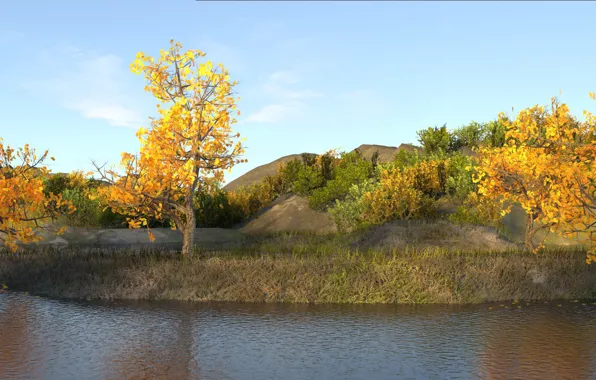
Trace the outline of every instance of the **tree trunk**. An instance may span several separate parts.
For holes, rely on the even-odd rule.
[[[549,225],[540,225],[535,227],[534,218],[535,220],[535,215],[529,214],[526,226],[525,241],[525,245],[526,249],[533,251],[535,247],[533,241],[534,236],[541,230],[549,227]]]
[[[192,258],[194,249],[194,233],[196,222],[196,218],[194,212],[189,213],[186,218],[186,222],[182,231],[183,237],[182,256],[185,257]]]
[[[531,251],[534,249],[533,240],[533,236],[535,232],[533,228],[533,219],[534,219],[532,214],[528,214],[528,215],[525,234],[525,247],[526,249]]]

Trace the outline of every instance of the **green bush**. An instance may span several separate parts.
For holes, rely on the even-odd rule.
[[[114,213],[110,207],[106,208],[104,204],[101,214],[98,219],[98,223],[97,227],[105,229],[118,228],[128,228],[128,225],[125,219],[131,215],[125,215]]]
[[[395,155],[392,163],[398,168],[401,169],[415,165],[424,159],[422,154],[417,150],[412,152],[405,150],[399,150]]]
[[[303,153],[301,156],[302,160],[302,164],[305,166],[309,166],[311,167],[315,166],[316,162],[317,155],[316,154],[308,153]]]
[[[48,177],[43,180],[43,190],[44,196],[49,197],[49,194],[52,193],[56,195],[62,194],[66,189],[71,188],[71,182],[68,174],[62,173],[58,173]]]
[[[474,148],[478,148],[482,144],[486,137],[486,128],[484,124],[478,123],[473,121],[469,124],[456,129],[452,133],[453,139],[453,145],[451,151],[456,151],[463,147]]]
[[[294,159],[294,160],[284,163],[280,169],[277,174],[280,178],[281,182],[281,193],[293,191],[293,186],[298,174],[302,169],[305,164],[298,159]]]
[[[457,224],[472,224],[496,227],[499,231],[503,227],[501,214],[502,206],[497,200],[483,197],[472,191],[465,200],[462,206],[458,207],[456,213],[449,215],[448,219]]]
[[[332,216],[340,232],[367,227],[369,224],[364,221],[361,216],[365,209],[365,206],[362,201],[363,194],[374,189],[376,185],[376,181],[373,179],[368,179],[363,182],[358,184],[353,184],[350,188],[348,193],[343,200],[336,199],[334,205],[328,209],[329,212]]]
[[[466,170],[467,167],[474,168],[475,161],[471,158],[458,153],[455,153],[449,159],[449,163],[447,172],[446,189],[447,193],[458,200],[462,201],[472,192],[477,191],[477,185],[472,180],[472,170]]]
[[[218,189],[211,193],[205,192],[198,192],[195,196],[195,206],[196,228],[230,228],[236,224],[241,222],[243,218],[242,211],[230,203],[228,197],[228,193],[222,189]]]
[[[312,209],[317,210],[324,211],[338,199],[341,200],[347,195],[352,185],[362,183],[373,176],[373,170],[372,163],[363,159],[358,152],[352,152],[342,156],[339,163],[335,168],[334,173],[334,178],[326,182],[325,186],[313,190],[309,200],[309,205]]]
[[[261,181],[247,186],[242,186],[235,190],[227,194],[228,202],[231,204],[234,215],[234,220],[246,220],[255,214],[274,200],[276,195],[270,184],[265,181]]]
[[[426,154],[447,153],[453,151],[455,145],[453,136],[447,129],[446,124],[441,127],[430,127],[417,132],[419,142],[422,146]]]
[[[484,136],[483,145],[495,148],[504,146],[505,142],[505,127],[503,123],[499,120],[495,120],[485,124],[484,127]]]
[[[301,196],[307,196],[312,193],[313,190],[321,187],[324,182],[324,178],[321,172],[314,167],[308,166],[303,165],[299,170],[296,175],[295,179],[292,184],[291,188],[292,192]]]
[[[77,208],[73,213],[66,216],[68,226],[73,227],[84,227],[89,228],[98,226],[102,210],[102,206],[98,200],[91,200],[86,190],[82,188],[69,189],[67,188],[62,190],[62,198],[69,201]]]

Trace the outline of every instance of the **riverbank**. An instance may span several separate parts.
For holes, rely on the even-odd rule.
[[[585,264],[585,252],[580,250],[560,249],[546,251],[537,255],[514,249],[500,252],[465,252],[436,249],[415,250],[411,248],[388,250],[372,249],[365,252],[347,249],[332,252],[325,247],[285,246],[278,244],[257,251],[253,248],[203,252],[192,259],[183,259],[176,252],[163,250],[147,250],[98,249],[85,252],[72,248],[59,250],[52,246],[15,255],[5,252],[0,253],[0,281],[10,289],[56,298],[160,300],[315,303],[385,303],[426,304],[430,303],[453,304],[493,302],[514,300],[596,299],[596,266]]]

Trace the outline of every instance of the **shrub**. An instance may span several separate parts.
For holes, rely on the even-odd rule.
[[[244,216],[239,208],[233,205],[228,198],[228,193],[224,190],[219,188],[213,191],[203,191],[195,193],[195,206],[196,228],[229,228],[242,221]]]
[[[417,150],[411,152],[404,150],[399,150],[395,155],[393,161],[394,166],[401,169],[415,165],[423,160],[423,155]]]
[[[490,226],[498,228],[502,228],[502,218],[501,214],[502,208],[500,202],[495,199],[481,196],[474,192],[472,192],[466,198],[463,205],[459,207],[455,213],[448,216],[449,220],[455,223],[462,224],[464,223]]]
[[[446,189],[447,194],[461,201],[462,201],[471,193],[477,191],[477,186],[472,179],[472,170],[467,170],[468,167],[473,169],[476,160],[458,153],[452,155],[449,159],[447,174]]]
[[[403,171],[410,180],[412,186],[426,196],[435,198],[445,193],[446,177],[446,167],[445,160],[425,160],[411,167],[406,168]]]
[[[129,215],[124,215],[117,213],[113,212],[112,208],[103,206],[102,211],[98,219],[98,223],[97,227],[106,229],[117,228],[128,228],[128,224],[126,220],[127,217],[132,217]],[[152,227],[149,222],[150,228]]]
[[[307,166],[303,165],[297,173],[291,188],[293,193],[303,196],[307,196],[312,193],[313,190],[321,187],[324,183],[324,178],[322,172],[315,167],[311,166]]]
[[[376,186],[376,182],[372,179],[366,179],[363,183],[355,184],[351,186],[347,195],[343,200],[336,199],[334,205],[328,209],[329,212],[332,216],[340,232],[348,231],[352,229],[367,227],[368,223],[363,220],[362,215],[365,210],[365,206],[362,199],[364,194],[373,190]]]
[[[302,169],[304,165],[300,160],[296,159],[279,165],[277,172],[277,176],[279,176],[281,182],[281,186],[280,191],[282,194],[293,190],[294,183],[299,173]]]
[[[458,151],[461,147],[478,148],[482,144],[485,139],[486,132],[486,128],[483,124],[472,121],[471,123],[465,126],[455,129],[452,133],[453,139],[452,137],[453,145],[450,151]]]
[[[43,180],[43,188],[44,186],[43,192],[46,197],[49,197],[49,194],[52,193],[57,195],[61,194],[70,186],[70,182],[68,174],[62,173],[58,173]]]
[[[496,148],[504,146],[506,141],[505,136],[505,126],[501,120],[496,120],[488,123],[484,125],[484,136],[483,145],[491,147]]]
[[[76,208],[75,212],[66,216],[67,225],[73,227],[95,227],[99,226],[99,222],[102,211],[102,206],[99,200],[91,200],[89,197],[89,190],[79,187],[78,187],[71,189],[67,188],[62,191],[63,199],[70,201]]]
[[[316,162],[317,155],[316,154],[308,153],[303,153],[301,156],[303,165],[312,167],[315,166]]]
[[[434,214],[434,202],[421,191],[412,185],[415,175],[415,168],[408,168],[401,170],[397,168],[391,169],[381,169],[381,174],[379,185],[373,190],[363,194],[362,201],[364,206],[363,221],[373,224],[381,224],[396,219],[409,219],[419,217],[426,217]]]
[[[317,166],[320,168],[323,179],[323,184],[330,180],[334,177],[334,164],[337,160],[337,152],[334,150],[330,150],[322,155],[318,156],[316,162]]]
[[[343,155],[334,169],[334,178],[326,182],[324,186],[313,190],[309,200],[309,205],[312,209],[317,210],[324,211],[338,199],[341,200],[347,195],[352,185],[362,183],[373,176],[373,172],[372,163],[362,158],[358,152],[352,152]]]
[[[417,132],[419,142],[422,146],[426,154],[445,153],[451,152],[455,146],[454,143],[453,136],[447,129],[446,124],[441,127],[431,127]]]
[[[265,206],[272,202],[276,195],[269,183],[265,181],[261,181],[251,185],[239,187],[237,190],[229,192],[227,195],[229,203],[233,208],[233,219],[241,221],[251,217],[259,211]]]

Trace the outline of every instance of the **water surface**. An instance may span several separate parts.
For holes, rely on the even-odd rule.
[[[77,302],[39,298],[22,293],[9,292],[0,296],[0,379],[211,379],[549,379],[596,379],[596,305],[591,303],[565,302],[518,304],[458,306],[228,304],[210,304],[175,302]]]

